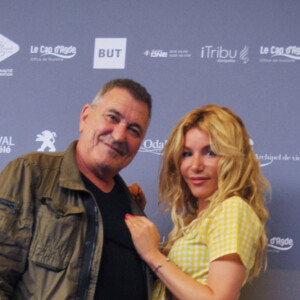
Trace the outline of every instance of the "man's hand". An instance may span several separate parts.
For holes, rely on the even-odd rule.
[[[138,204],[142,210],[144,210],[147,202],[144,194],[141,188],[137,183],[133,183],[132,185],[128,186],[129,189],[131,193],[133,198]]]

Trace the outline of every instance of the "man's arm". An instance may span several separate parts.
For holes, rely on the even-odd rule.
[[[0,299],[7,299],[12,295],[14,288],[25,269],[27,261],[28,248],[31,241],[33,218],[33,195],[32,191],[33,187],[33,176],[29,166],[21,159],[17,159],[9,164],[0,175]]]

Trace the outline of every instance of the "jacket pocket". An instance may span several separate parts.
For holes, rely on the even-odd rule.
[[[71,256],[72,256],[75,243],[79,230],[81,218],[85,211],[83,207],[73,207],[56,210],[53,208],[51,199],[42,199],[42,204],[38,209],[34,234],[29,254],[29,259],[37,265],[55,271],[60,271],[64,269],[68,266]]]
[[[22,247],[25,247],[24,243],[27,237],[24,234],[26,231],[24,227],[22,228],[23,230],[21,234],[19,232],[20,227],[22,227],[21,222],[18,222],[18,215],[19,209],[16,204],[6,199],[0,198],[0,252],[2,257],[8,258],[16,262],[20,262],[22,258]]]

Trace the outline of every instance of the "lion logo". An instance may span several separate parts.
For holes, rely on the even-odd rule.
[[[37,134],[36,142],[37,141],[42,142],[42,144],[38,150],[37,148],[37,151],[42,152],[44,152],[46,148],[49,148],[48,152],[55,152],[56,150],[55,146],[54,146],[56,134],[55,132],[52,132],[48,130],[44,130],[41,134]]]

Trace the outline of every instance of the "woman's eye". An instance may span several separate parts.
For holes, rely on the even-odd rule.
[[[182,157],[188,157],[192,155],[191,152],[185,151],[182,153]]]
[[[208,156],[216,156],[216,154],[211,150],[210,149],[207,153]]]

